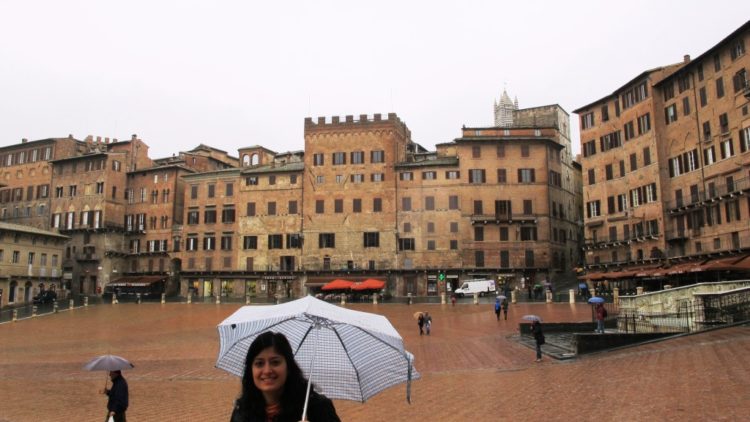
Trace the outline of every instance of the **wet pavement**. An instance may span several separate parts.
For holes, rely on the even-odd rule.
[[[408,350],[414,353],[422,378],[412,384],[412,405],[406,403],[404,385],[390,388],[365,403],[335,401],[337,410],[343,421],[380,421],[555,420],[629,421],[636,420],[747,420],[750,409],[750,326],[740,326],[566,360],[546,358],[542,363],[534,363],[534,350],[519,342],[518,325],[523,314],[537,314],[547,322],[578,322],[591,320],[588,304],[511,304],[508,321],[496,321],[491,304],[438,305],[354,304],[348,308],[385,314],[403,336]],[[219,347],[216,325],[241,305],[237,304],[130,304],[98,305],[17,322],[0,324],[0,421],[100,421],[104,419],[106,399],[98,391],[104,387],[106,373],[82,371],[81,366],[93,356],[109,353],[125,356],[137,366],[125,374],[132,394],[129,421],[227,421],[239,387],[239,379],[213,367]],[[420,336],[412,313],[426,309],[433,317],[432,336]]]

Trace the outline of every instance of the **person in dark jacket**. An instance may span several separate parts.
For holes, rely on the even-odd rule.
[[[249,347],[245,365],[245,371],[242,381],[242,393],[236,401],[231,417],[231,422],[297,422],[301,420],[306,396],[307,382],[294,358],[292,348],[285,336],[281,333],[265,332],[257,337]],[[314,391],[314,385],[310,392],[306,421],[311,422],[340,422],[331,400]]]
[[[538,320],[533,320],[531,327],[532,334],[535,340],[536,348],[536,362],[542,362],[542,356],[541,345],[545,343],[544,335],[542,331],[541,322]]]
[[[108,397],[107,407],[108,411],[105,421],[107,421],[111,415],[115,422],[126,422],[126,411],[129,405],[129,398],[128,385],[126,381],[119,370],[117,371],[110,371],[109,375],[112,382],[112,387],[103,391]]]

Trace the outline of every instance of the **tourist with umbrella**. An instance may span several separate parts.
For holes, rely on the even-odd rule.
[[[536,362],[542,362],[542,354],[541,347],[545,342],[545,338],[542,329],[541,322],[541,318],[535,315],[526,315],[521,319],[527,320],[532,322],[531,327],[531,332],[535,340],[536,350]]]
[[[406,397],[409,402],[411,381],[420,377],[413,366],[414,356],[405,349],[401,337],[385,316],[345,309],[309,296],[283,304],[266,306],[244,306],[218,325],[220,348],[216,366],[238,376],[244,377],[248,366],[248,351],[257,337],[268,331],[284,334],[291,347],[295,359],[307,379],[307,396],[310,403],[302,408],[302,417],[294,420],[306,420],[308,406],[318,399],[311,393],[313,381],[316,386],[315,390],[331,399],[342,399],[363,402],[383,390],[400,383],[406,383]],[[268,374],[268,382],[274,377],[279,378],[277,370],[276,375]],[[281,346],[275,350],[281,355]]]
[[[294,357],[291,345],[283,334],[267,331],[255,338],[248,350],[242,382],[242,392],[235,405],[230,422],[246,422],[253,421],[264,422],[270,420],[277,422],[297,422],[304,410],[308,380],[306,380]],[[332,401],[323,395],[311,389],[307,406],[307,414],[304,420],[311,422],[336,422],[340,421]]]
[[[602,334],[605,332],[604,327],[604,321],[607,316],[607,312],[603,305],[604,301],[604,298],[595,296],[590,298],[588,302],[592,304],[596,304],[595,308],[595,312],[597,325],[596,332]]]
[[[126,422],[126,411],[129,405],[129,398],[128,385],[120,370],[133,368],[134,365],[122,357],[107,354],[95,358],[84,365],[84,369],[91,371],[96,370],[102,370],[107,371],[112,382],[112,388],[107,388],[105,379],[105,387],[101,392],[108,396],[107,409],[107,422]]]

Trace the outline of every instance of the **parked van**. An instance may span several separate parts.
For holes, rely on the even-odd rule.
[[[473,295],[474,293],[478,293],[480,297],[486,294],[495,294],[496,290],[495,281],[493,280],[485,279],[483,280],[473,280],[465,281],[462,286],[456,289],[454,293],[459,297],[463,297],[465,295]]]

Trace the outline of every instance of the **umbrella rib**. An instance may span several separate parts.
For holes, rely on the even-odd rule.
[[[351,359],[348,349],[346,345],[342,339],[339,333],[336,329],[334,324],[331,329],[334,332],[345,351],[346,356],[350,363],[357,377],[357,384],[359,388],[360,392],[360,396],[363,403],[365,402],[359,370]]]
[[[274,327],[288,321],[297,319],[297,316],[291,316],[291,317],[281,320],[269,326],[264,328],[261,332],[257,331],[257,330],[245,336],[234,341],[234,342],[226,351],[222,356],[226,356],[230,352],[245,339],[252,336],[257,335],[262,332],[269,331]],[[221,355],[217,361],[218,364],[218,360],[221,360]]]

